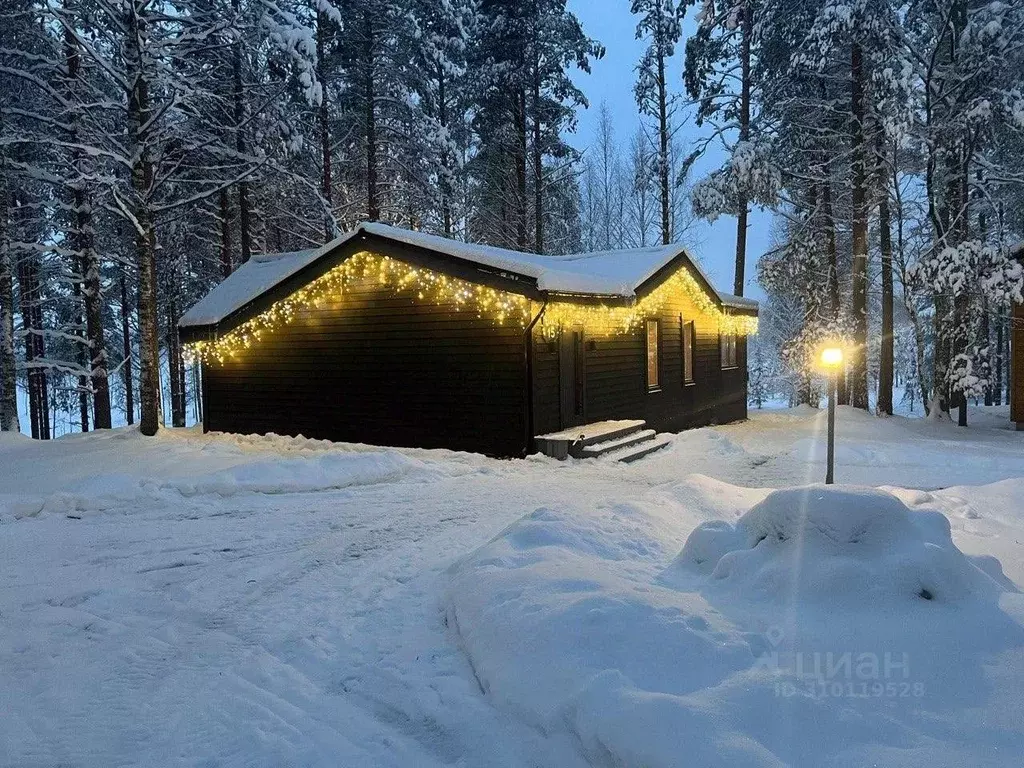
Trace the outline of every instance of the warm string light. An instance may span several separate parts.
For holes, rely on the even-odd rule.
[[[195,341],[183,345],[187,361],[223,362],[259,342],[265,335],[293,322],[302,311],[338,300],[345,294],[348,283],[354,279],[373,280],[398,292],[414,293],[418,300],[438,304],[453,304],[456,309],[473,311],[480,317],[489,317],[498,324],[513,323],[525,328],[531,317],[531,301],[524,296],[480,285],[364,251],[355,254],[344,262],[214,341]],[[566,300],[551,300],[545,312],[543,323],[546,328],[581,324],[595,332],[629,332],[641,324],[646,317],[657,314],[676,291],[683,291],[701,312],[715,319],[721,332],[748,335],[757,332],[757,317],[725,313],[709,298],[695,278],[684,269],[680,269],[651,293],[630,306],[574,303]]]
[[[759,319],[755,316],[728,313],[719,308],[692,275],[685,268],[681,268],[655,289],[631,305],[580,304],[569,301],[553,300],[548,306],[543,321],[548,328],[564,327],[582,325],[594,332],[615,333],[632,331],[641,326],[647,318],[661,314],[666,304],[681,292],[695,304],[699,312],[714,319],[721,333],[743,335],[754,335],[757,331]]]

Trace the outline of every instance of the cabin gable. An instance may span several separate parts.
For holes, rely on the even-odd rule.
[[[738,335],[736,367],[721,368],[719,319],[682,291],[672,291],[655,312],[644,315],[628,329],[585,321],[576,325],[551,327],[542,320],[533,339],[533,357],[535,434],[554,432],[567,426],[561,394],[561,369],[566,358],[559,338],[562,334],[581,331],[584,339],[582,364],[584,368],[584,413],[586,422],[631,418],[644,419],[649,427],[665,432],[746,418],[746,336]],[[647,367],[647,320],[658,321],[658,386],[649,386]],[[693,322],[692,381],[684,380],[683,325]]]

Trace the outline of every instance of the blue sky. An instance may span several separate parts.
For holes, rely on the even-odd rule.
[[[569,8],[580,20],[586,33],[606,47],[604,59],[592,63],[592,74],[575,73],[572,77],[591,103],[590,110],[580,110],[578,132],[569,142],[583,149],[593,141],[600,102],[606,102],[613,117],[617,142],[627,143],[637,124],[639,117],[632,91],[636,65],[643,53],[644,43],[635,39],[636,18],[629,12],[630,0],[569,0]],[[726,216],[711,225],[704,222],[698,223],[689,245],[717,287],[728,291],[732,290],[735,247],[735,218]],[[769,247],[771,217],[763,213],[752,215],[748,241],[745,294],[754,298],[764,298],[755,278],[757,258]],[[670,85],[674,92],[681,93],[683,89],[682,75],[684,42],[682,40],[670,68],[671,78]],[[700,132],[689,115],[683,113],[679,116],[683,122],[677,134],[679,141],[686,142],[699,136]],[[722,161],[722,154],[716,153],[696,165],[692,176],[699,179]],[[692,7],[684,24],[684,38],[693,32]]]

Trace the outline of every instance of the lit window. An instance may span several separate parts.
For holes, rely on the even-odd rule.
[[[682,360],[683,360],[683,379],[684,383],[690,383],[694,382],[693,363],[694,331],[694,325],[693,321],[683,321],[680,316],[681,328]]]
[[[659,324],[657,320],[648,320],[646,325],[647,331],[647,380],[649,389],[657,389],[659,386],[659,359],[658,355],[659,337]]]
[[[732,368],[737,367],[737,338],[735,334],[720,334],[721,364],[721,368]]]

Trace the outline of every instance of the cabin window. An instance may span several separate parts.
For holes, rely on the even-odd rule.
[[[684,321],[680,315],[681,331],[682,363],[683,363],[683,380],[684,384],[689,384],[694,382],[693,360],[694,338],[694,325],[693,321]]]
[[[736,334],[720,334],[721,364],[721,368],[733,368],[737,367],[737,339]]]
[[[659,322],[656,320],[648,320],[646,325],[647,335],[646,350],[647,348],[647,381],[649,390],[655,390],[659,388]]]

